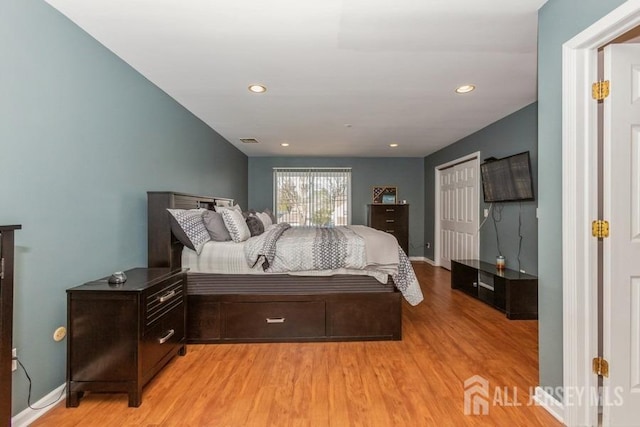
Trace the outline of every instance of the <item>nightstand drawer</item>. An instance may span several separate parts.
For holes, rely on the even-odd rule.
[[[155,323],[162,318],[163,315],[167,313],[175,307],[183,302],[184,298],[183,291],[183,281],[181,277],[174,277],[155,286],[145,297],[145,331]]]
[[[142,341],[142,368],[144,372],[152,368],[169,352],[177,345],[185,341],[185,307],[184,303],[179,303],[154,324],[143,336]]]
[[[226,303],[222,305],[222,313],[224,321],[223,327],[225,331],[224,336],[229,339],[246,338],[292,338],[319,337],[325,335],[325,303],[318,301],[304,301],[295,303],[290,302],[246,303]]]

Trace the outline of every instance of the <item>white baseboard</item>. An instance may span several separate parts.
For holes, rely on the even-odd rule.
[[[538,386],[535,389],[535,394],[533,398],[536,403],[543,408],[552,415],[559,421],[564,424],[564,408],[563,404],[555,398],[555,397],[548,393],[542,388]]]
[[[410,261],[426,262],[427,263],[433,266],[435,266],[435,262],[429,258],[417,256],[413,256],[409,257]]]
[[[66,397],[64,392],[66,384],[63,384],[58,387],[36,402],[31,405],[35,408],[43,408],[41,409],[37,409],[27,408],[12,418],[12,427],[28,427],[29,425],[52,409],[60,402],[64,401]]]

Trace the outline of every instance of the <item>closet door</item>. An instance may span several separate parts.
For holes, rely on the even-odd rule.
[[[473,159],[439,170],[440,182],[439,181],[440,206],[438,217],[440,228],[440,265],[451,270],[451,260],[460,259],[475,259],[479,258],[478,230],[479,192],[478,194],[479,181],[478,177],[479,171],[477,159]]]

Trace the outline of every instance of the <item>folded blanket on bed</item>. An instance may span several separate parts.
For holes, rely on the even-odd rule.
[[[359,269],[382,272],[391,275],[397,287],[410,304],[415,305],[423,300],[419,284],[409,260],[392,235],[363,226],[326,227],[293,227],[285,223],[280,223],[264,233],[247,240],[245,244],[245,256],[249,265],[254,266],[260,263],[264,271],[271,273],[283,273],[310,270],[331,270],[340,268]]]
[[[245,254],[248,264],[254,266],[260,262],[264,271],[274,273],[307,270],[331,270],[341,268],[363,269],[367,266],[364,239],[358,234],[346,227],[293,227],[285,223],[280,223],[264,233],[249,240],[245,244]]]

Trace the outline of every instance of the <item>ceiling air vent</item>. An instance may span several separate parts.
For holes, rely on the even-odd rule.
[[[253,138],[240,138],[240,140],[242,143],[249,144],[256,144],[258,143],[257,139]]]

